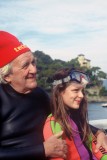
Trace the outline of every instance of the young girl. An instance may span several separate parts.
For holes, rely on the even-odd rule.
[[[44,134],[44,138],[47,139],[53,134],[58,132],[61,130],[65,131],[64,132],[63,136],[61,138],[65,139],[68,146],[68,152],[66,160],[97,160],[96,156],[93,154],[92,149],[92,140],[93,136],[91,130],[89,126],[87,115],[87,101],[84,90],[85,86],[89,83],[89,79],[87,75],[84,73],[80,71],[73,69],[61,69],[60,71],[56,72],[54,76],[53,77],[53,83],[52,100],[51,98],[52,105],[51,103],[52,109],[52,113],[47,119],[45,123],[43,132]],[[54,160],[63,160],[60,158],[54,158]],[[106,154],[106,158],[107,160],[107,156]]]

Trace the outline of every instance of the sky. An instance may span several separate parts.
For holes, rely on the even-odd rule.
[[[107,73],[107,0],[0,0],[0,30],[4,30],[9,32],[13,34],[19,38],[22,42],[30,47],[33,52],[37,50],[42,51],[46,54],[50,55],[53,60],[58,59],[66,61],[70,61],[71,59],[75,58],[80,54],[84,54],[85,58],[91,60],[91,67],[100,67],[103,72]]]

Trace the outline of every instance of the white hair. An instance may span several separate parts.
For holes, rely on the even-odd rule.
[[[0,83],[4,83],[3,84],[9,83],[5,80],[5,76],[9,74],[10,74],[11,70],[11,64],[10,63],[4,66],[5,67],[0,68]]]

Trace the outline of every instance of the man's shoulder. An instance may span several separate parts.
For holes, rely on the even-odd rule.
[[[36,94],[47,94],[47,93],[44,89],[40,87],[36,87],[33,92]]]
[[[4,89],[2,84],[0,84],[0,96],[4,91]]]
[[[50,99],[49,95],[48,94],[44,89],[40,87],[36,87],[33,91],[33,95],[37,97],[35,98],[42,99],[40,100],[44,99],[45,101]]]
[[[40,87],[36,87],[31,94],[33,96],[31,96],[34,102],[36,100],[40,105],[41,103],[41,107],[42,105],[44,109],[45,108],[46,113],[47,111],[47,115],[50,114],[50,97],[46,91],[42,88]]]

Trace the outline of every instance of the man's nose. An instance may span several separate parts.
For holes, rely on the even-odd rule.
[[[30,72],[35,73],[37,73],[37,69],[36,65],[30,64]]]

